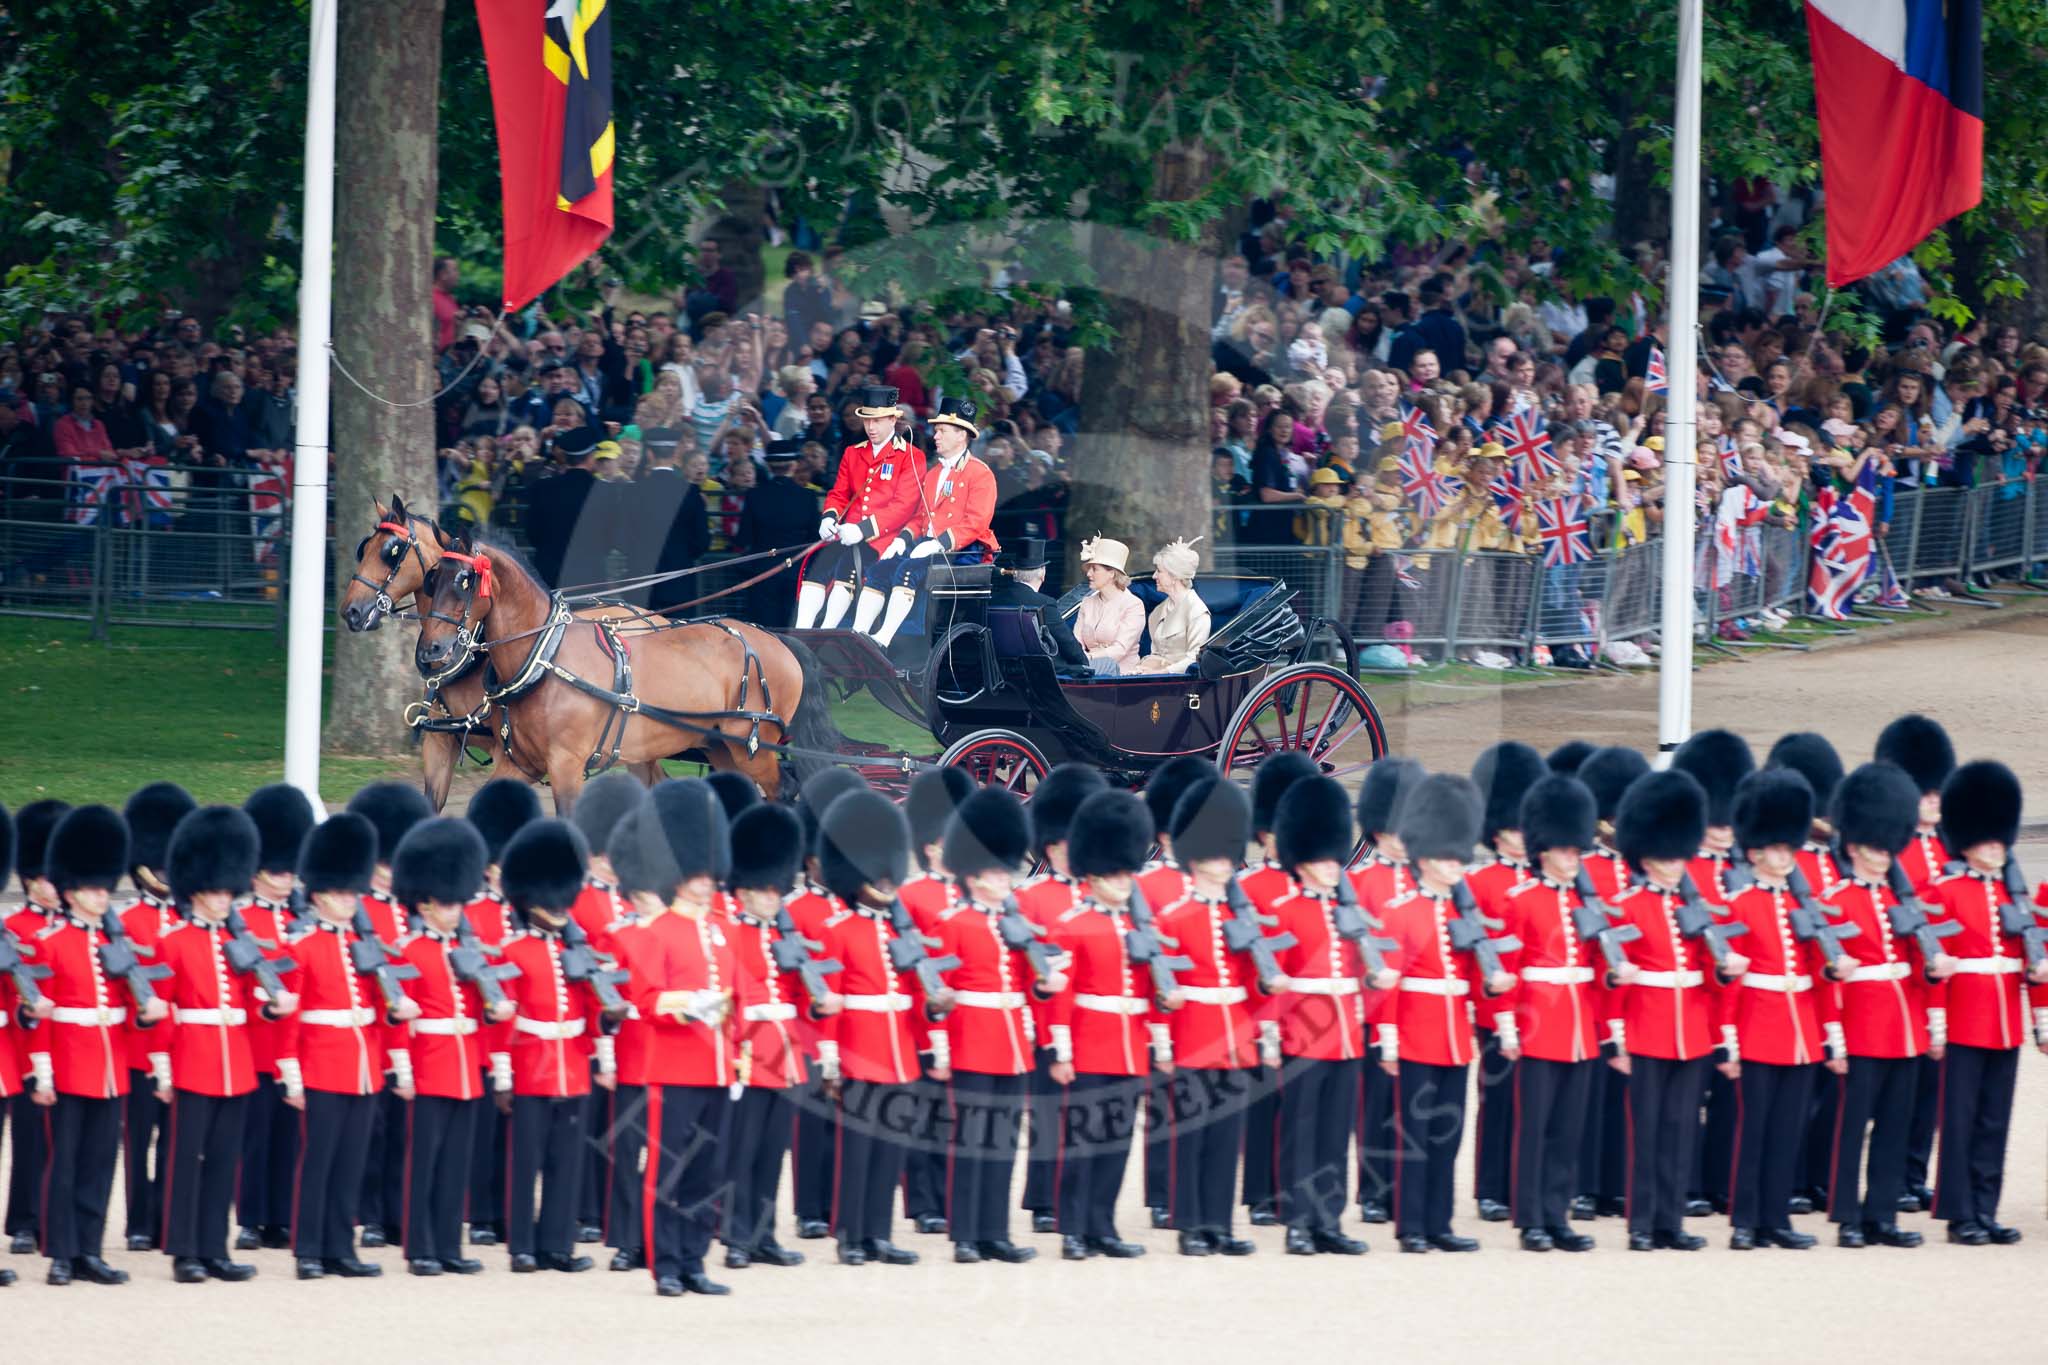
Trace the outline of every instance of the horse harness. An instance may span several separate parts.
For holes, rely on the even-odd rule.
[[[358,571],[352,573],[350,581],[370,588],[374,595],[373,605],[382,615],[395,615],[396,605],[389,594],[389,588],[404,565],[408,550],[418,562],[423,586],[432,580],[432,567],[427,564],[418,538],[414,535],[408,517],[406,525],[391,521],[380,521],[371,534],[382,531],[393,537],[380,552],[380,557],[388,569],[381,583],[373,581]],[[358,564],[370,537],[366,537],[356,550]]]

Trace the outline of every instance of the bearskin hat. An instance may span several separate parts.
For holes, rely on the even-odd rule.
[[[1736,788],[1756,767],[1752,751],[1746,740],[1727,729],[1709,729],[1693,734],[1674,753],[1671,766],[1692,775],[1701,785],[1707,800],[1707,821],[1709,828],[1733,825],[1733,801]]]
[[[4,806],[0,804],[0,889],[4,889],[12,874],[16,849],[15,825],[13,819]]]
[[[700,779],[674,779],[661,782],[643,796],[642,805],[649,814],[637,824],[643,838],[659,834],[658,852],[667,859],[662,870],[673,867],[677,884],[705,875],[723,883],[730,870],[730,820],[714,789]]]
[[[1675,769],[1645,774],[1625,790],[1614,819],[1614,846],[1631,865],[1639,867],[1646,860],[1690,859],[1698,854],[1706,829],[1706,798],[1699,782],[1688,773]]]
[[[1319,775],[1290,785],[1275,811],[1273,830],[1279,863],[1289,869],[1311,862],[1329,860],[1348,861],[1355,845],[1352,804],[1340,783],[1330,777]]]
[[[19,873],[24,883],[45,875],[48,841],[56,825],[71,808],[68,803],[53,799],[43,799],[23,805],[16,815],[16,862]]]
[[[1518,829],[1524,796],[1530,787],[1550,771],[1543,758],[1532,746],[1516,741],[1502,741],[1482,751],[1471,771],[1470,778],[1482,794],[1484,803],[1481,840],[1490,845],[1500,831]]]
[[[976,791],[976,783],[966,770],[955,767],[939,767],[920,772],[910,783],[904,804],[905,813],[911,827],[914,846],[921,856],[924,849],[943,840],[957,808]]]
[[[67,810],[51,832],[45,854],[44,874],[60,892],[81,888],[114,889],[130,866],[130,836],[121,814],[104,805],[88,805]]]
[[[1545,757],[1546,765],[1554,772],[1574,776],[1578,769],[1596,750],[1596,746],[1583,739],[1572,739],[1554,748]]]
[[[1427,775],[1424,767],[1416,760],[1399,757],[1386,757],[1373,762],[1366,771],[1357,799],[1357,819],[1361,834],[1369,840],[1376,835],[1395,832],[1401,807],[1414,788]]]
[[[1193,755],[1181,755],[1168,760],[1149,775],[1141,794],[1156,833],[1166,829],[1180,797],[1193,783],[1216,775],[1218,770],[1211,760]]]
[[[1767,768],[1749,775],[1738,785],[1733,804],[1733,822],[1737,846],[1751,851],[1779,844],[1801,847],[1809,837],[1816,808],[1812,788],[1798,771],[1788,768]]]
[[[313,827],[307,835],[298,860],[298,875],[307,893],[338,892],[366,893],[371,887],[377,861],[378,844],[375,826],[363,815],[346,811],[333,815]]]
[[[854,791],[871,789],[865,779],[853,769],[842,766],[831,766],[821,770],[804,781],[795,808],[804,825],[806,850],[811,856],[817,856],[817,841],[822,814],[841,796]]]
[[[1107,788],[1107,782],[1098,768],[1078,763],[1064,763],[1056,766],[1038,783],[1031,796],[1026,810],[1032,825],[1034,849],[1043,858],[1047,846],[1067,842],[1074,813],[1087,798]]]
[[[1900,716],[1885,727],[1877,740],[1874,756],[1877,761],[1893,763],[1904,770],[1922,793],[1937,792],[1955,768],[1957,759],[1950,737],[1940,723],[1924,715],[1914,713]]]
[[[347,809],[368,819],[377,832],[377,863],[389,864],[401,839],[412,826],[433,816],[432,806],[418,788],[401,781],[385,781],[368,785],[357,792],[348,803]]]
[[[531,785],[514,778],[495,778],[483,784],[472,796],[465,816],[484,839],[489,864],[499,862],[506,846],[519,829],[543,816],[539,795]]]
[[[707,773],[703,779],[719,798],[730,821],[762,800],[759,787],[752,779],[737,771],[724,770]]]
[[[258,867],[260,835],[252,819],[237,806],[212,805],[196,809],[179,822],[167,846],[164,876],[173,898],[181,902],[198,893],[224,890],[238,896],[248,892]]]
[[[731,826],[731,868],[728,881],[732,889],[761,889],[786,894],[795,888],[802,856],[802,827],[800,819],[786,806],[758,802],[733,819]]]
[[[1215,774],[1206,779],[1190,785],[1182,794],[1171,815],[1167,829],[1176,861],[1185,868],[1194,862],[1226,858],[1235,864],[1244,858],[1251,835],[1251,801],[1241,785]]]
[[[857,901],[864,886],[900,886],[908,874],[911,838],[908,823],[898,806],[863,785],[840,796],[821,812],[815,852],[819,865],[819,879],[826,889],[851,904]]]
[[[1260,762],[1253,774],[1251,794],[1255,834],[1275,832],[1279,804],[1288,789],[1302,780],[1321,775],[1320,766],[1299,751],[1285,750],[1271,755]]]
[[[943,832],[941,857],[948,875],[965,878],[998,869],[1014,871],[1024,861],[1031,848],[1030,824],[1022,802],[1005,788],[987,787],[973,791],[954,811]]]
[[[1619,745],[1596,749],[1572,774],[1585,784],[1595,797],[1597,816],[1600,821],[1614,822],[1623,793],[1639,778],[1650,771],[1650,764],[1639,752]],[[1697,852],[1697,845],[1686,856]]]
[[[526,825],[509,842],[500,861],[503,900],[522,917],[538,910],[565,916],[583,888],[588,864],[587,841],[572,823],[558,818],[545,818]]]
[[[652,895],[665,903],[673,898],[680,883],[676,866],[658,830],[658,819],[646,803],[614,826],[605,851],[618,892],[627,897],[643,893]]]
[[[1069,867],[1074,877],[1133,875],[1143,868],[1157,834],[1146,801],[1128,792],[1104,790],[1088,798],[1077,811],[1069,839]]]
[[[1451,859],[1461,862],[1471,860],[1483,822],[1483,803],[1477,786],[1468,778],[1451,774],[1434,774],[1418,782],[1402,804],[1395,830],[1410,859]]]
[[[401,840],[392,860],[392,895],[399,903],[416,910],[427,901],[464,906],[481,894],[489,854],[486,839],[471,821],[449,817],[435,817],[412,827]]]
[[[310,801],[301,790],[281,781],[258,788],[249,795],[242,808],[252,821],[259,835],[258,870],[277,876],[291,876],[296,869],[299,854],[307,834],[317,821],[317,815]]]
[[[1910,843],[1918,827],[1920,793],[1913,778],[1897,765],[1881,761],[1864,764],[1848,774],[1837,788],[1831,814],[1832,824],[1843,845],[1857,844],[1897,854]]]
[[[1812,732],[1794,732],[1781,737],[1769,752],[1765,767],[1793,769],[1805,777],[1813,795],[1816,816],[1829,809],[1835,789],[1844,776],[1844,766],[1834,746],[1822,735]]]
[[[1591,790],[1573,776],[1553,772],[1535,781],[1525,794],[1518,819],[1526,851],[1533,860],[1549,849],[1592,849],[1597,837],[1597,806]]]
[[[637,778],[626,772],[613,772],[601,776],[588,783],[577,796],[568,818],[584,837],[587,848],[600,851],[605,849],[614,827],[648,798],[648,789]]]
[[[2022,804],[2022,793],[2019,781],[2010,768],[1996,761],[1980,760],[1958,766],[1943,785],[1941,800],[1941,829],[1945,844],[1959,857],[1978,845],[1996,841],[2010,848],[2017,840]]]
[[[171,838],[179,823],[197,807],[197,802],[187,790],[175,783],[165,781],[148,784],[131,794],[124,806],[122,814],[130,835],[130,869],[146,868],[161,876],[166,865]]]

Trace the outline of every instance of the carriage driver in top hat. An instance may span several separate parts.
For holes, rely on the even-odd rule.
[[[867,630],[887,593],[887,611],[873,637],[886,650],[910,613],[935,557],[944,553],[954,563],[983,563],[1000,548],[990,528],[998,494],[993,470],[969,451],[969,443],[980,435],[974,423],[979,408],[970,398],[943,398],[930,426],[938,460],[923,476],[922,499],[909,521],[882,550],[876,563],[868,570],[855,621],[855,630]]]
[[[838,628],[853,600],[859,577],[920,510],[922,455],[896,430],[901,414],[896,387],[871,385],[859,389],[855,415],[863,425],[867,440],[845,448],[818,529],[819,546],[811,555],[799,585],[796,629]],[[883,601],[878,591],[864,607],[853,628],[864,632],[872,628]]]

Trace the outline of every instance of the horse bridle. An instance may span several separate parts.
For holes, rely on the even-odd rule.
[[[455,627],[454,639],[460,650],[460,658],[465,664],[480,642],[479,634],[472,632],[469,622],[471,610],[479,600],[489,600],[492,587],[491,561],[482,553],[465,553],[444,549],[441,562],[464,566],[456,575],[455,584],[462,596],[461,616],[451,616],[434,608],[432,599],[418,612],[422,621],[441,621]]]
[[[422,589],[431,581],[433,570],[426,562],[419,540],[412,532],[410,516],[404,524],[381,520],[371,534],[381,531],[389,534],[392,538],[380,553],[380,559],[388,565],[387,573],[381,582],[375,582],[364,576],[359,570],[351,575],[351,582],[360,583],[373,590],[373,608],[382,615],[394,615],[397,607],[389,594],[390,586],[405,563],[407,549],[417,559],[420,568]],[[359,564],[370,537],[366,536],[357,549],[356,557]]]

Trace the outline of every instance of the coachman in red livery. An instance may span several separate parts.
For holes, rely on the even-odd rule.
[[[896,432],[902,414],[897,388],[871,384],[858,391],[855,417],[862,423],[866,439],[843,450],[833,488],[827,494],[818,531],[819,547],[811,553],[799,586],[796,629],[838,628],[854,598],[857,586],[878,555],[920,511],[920,492],[925,473],[923,454]],[[865,633],[872,628],[884,602],[879,591],[867,594],[852,628]]]

